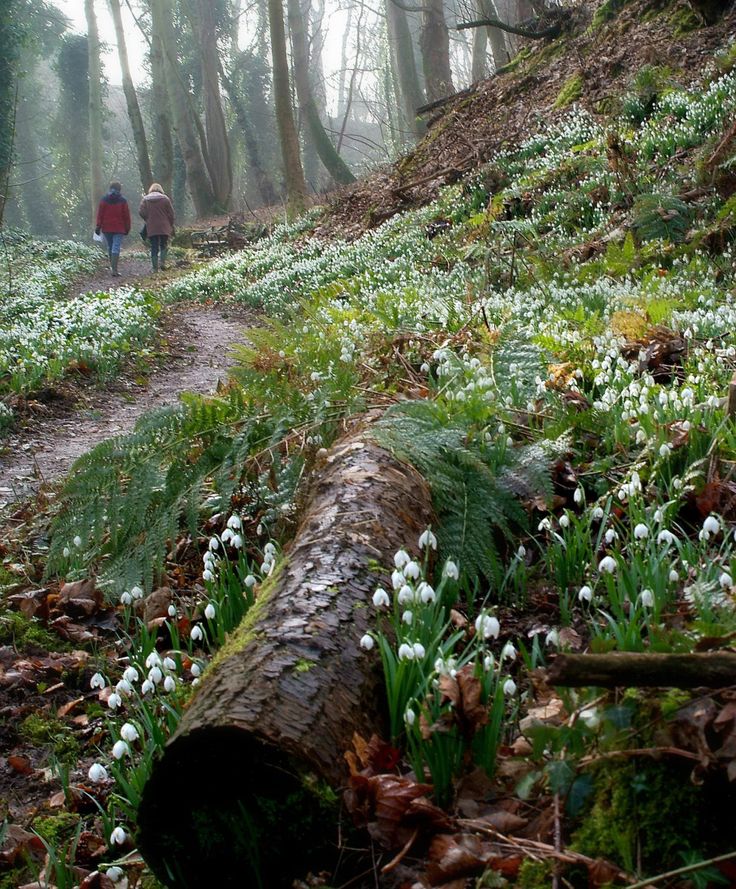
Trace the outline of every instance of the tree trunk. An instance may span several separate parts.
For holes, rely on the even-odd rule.
[[[136,149],[137,160],[142,187],[145,192],[153,181],[150,159],[145,129],[135,88],[131,76],[120,6],[120,0],[109,0],[110,7],[113,19],[122,78],[122,84]]]
[[[167,91],[170,97],[175,128],[186,168],[188,185],[197,215],[203,217],[212,212],[216,204],[215,196],[205,166],[198,139],[196,128],[191,118],[190,99],[178,62],[171,0],[150,0],[155,31],[160,35],[164,59]]]
[[[379,658],[360,649],[359,639],[375,622],[371,596],[379,579],[374,565],[389,566],[397,549],[415,542],[432,517],[430,491],[416,471],[355,432],[333,447],[313,485],[308,507],[292,544],[285,550],[281,570],[265,582],[249,615],[214,661],[146,785],[139,813],[139,848],[156,874],[181,888],[209,886],[212,873],[232,876],[219,886],[288,886],[315,863],[302,861],[314,838],[301,835],[304,824],[314,824],[320,805],[304,788],[318,788],[320,780],[339,788],[348,776],[343,756],[356,731],[367,737],[384,726],[382,681]],[[254,849],[261,851],[261,861],[253,863]]]
[[[299,104],[301,113],[308,127],[311,138],[321,161],[334,180],[340,184],[348,184],[356,180],[346,164],[339,155],[324,128],[313,95],[310,80],[306,29],[299,0],[288,0],[288,15],[292,44],[294,76]]]
[[[151,37],[151,46],[150,50],[152,111],[154,126],[154,141],[153,150],[155,173],[154,177],[162,186],[166,194],[171,196],[173,192],[174,164],[174,148],[171,128],[170,101],[166,85],[165,65],[161,37],[156,28],[158,18],[154,16]]]
[[[477,82],[487,77],[487,46],[489,41],[494,64],[494,71],[508,63],[509,56],[506,46],[503,32],[493,27],[475,29],[473,37],[473,60],[471,77],[473,82]],[[477,11],[481,19],[492,18],[499,18],[493,0],[478,0]]]
[[[219,66],[219,55],[214,8],[211,0],[197,0],[197,19],[199,34],[200,52],[204,99],[206,139],[210,173],[214,193],[218,204],[224,209],[228,206],[232,191],[232,161],[218,78]]]
[[[292,108],[282,0],[268,0],[268,8],[273,74],[273,91],[287,193],[288,209],[291,216],[297,215],[304,210],[306,197],[306,187],[300,155],[299,144]]]
[[[395,81],[398,85],[406,125],[416,140],[424,133],[424,124],[417,118],[416,109],[424,103],[425,99],[420,85],[411,34],[405,12],[391,0],[385,0],[388,34],[392,64],[395,75]]]
[[[92,221],[96,216],[97,206],[104,193],[103,161],[102,110],[102,77],[99,36],[93,0],[85,0],[85,10],[88,32],[89,78],[89,130],[90,152],[90,180]]]
[[[348,5],[347,18],[341,41],[341,50],[338,89],[337,116],[341,120],[345,114],[346,102],[347,98],[346,94],[347,78],[347,50],[351,29],[353,14],[353,5]]]
[[[571,687],[583,687],[587,686],[608,688],[623,687],[720,688],[736,684],[736,653],[716,651],[690,654],[677,654],[622,652],[599,654],[558,655],[547,670],[546,681],[551,685]]]
[[[430,102],[443,98],[454,91],[450,62],[449,47],[449,34],[444,14],[443,0],[425,0],[423,19],[420,41],[427,98]]]

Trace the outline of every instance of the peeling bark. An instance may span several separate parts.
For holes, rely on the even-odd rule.
[[[255,606],[210,669],[146,786],[139,814],[139,848],[159,878],[179,887],[207,885],[212,873],[233,875],[217,885],[289,886],[305,863],[311,840],[300,835],[304,829],[284,808],[287,798],[316,825],[320,805],[304,788],[321,781],[338,788],[347,776],[343,757],[356,730],[366,736],[383,726],[385,719],[379,658],[360,649],[358,640],[373,624],[372,594],[378,580],[375,565],[388,565],[397,549],[415,541],[432,518],[428,486],[416,472],[358,433],[336,444],[313,485],[306,515],[285,554],[280,572],[264,584]],[[274,809],[279,815],[276,839],[268,818]],[[217,823],[211,834],[202,827],[214,818]]]

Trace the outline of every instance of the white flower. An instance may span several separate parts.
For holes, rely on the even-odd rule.
[[[614,529],[610,529],[605,532],[604,539],[606,544],[609,545],[616,539],[619,537],[617,533]]]
[[[90,683],[90,689],[103,689],[106,685],[105,679],[101,673],[97,672],[91,677]]]
[[[417,588],[417,592],[423,604],[428,604],[433,603],[436,599],[436,595],[434,590],[427,582],[421,582]]]
[[[130,751],[127,743],[123,740],[118,740],[113,746],[112,750],[112,754],[115,759],[120,760],[123,756],[128,755]]]
[[[719,582],[722,588],[726,589],[730,589],[733,585],[733,581],[731,576],[728,572],[723,572],[719,578]]]
[[[516,556],[519,560],[524,559],[527,553],[526,547],[522,543],[517,550]]]
[[[176,617],[177,613],[176,607],[172,604],[168,608],[167,612],[169,617],[172,618]]]
[[[133,742],[139,739],[139,733],[135,726],[131,723],[125,722],[121,728],[120,733],[121,737],[124,741]]]
[[[110,841],[111,845],[124,845],[127,840],[127,835],[125,831],[122,827],[118,826],[112,832],[110,836]]]
[[[391,605],[390,604],[390,599],[386,591],[382,588],[378,588],[374,594],[372,599],[373,605],[377,608]]]
[[[198,678],[202,673],[202,669],[200,665],[194,662],[191,666],[190,671],[193,677]]]
[[[658,533],[657,540],[658,544],[671,544],[676,541],[676,537],[673,533],[666,529],[664,529]]]
[[[360,640],[360,647],[369,652],[374,646],[374,641],[373,637],[369,634],[364,634]]]
[[[411,561],[407,563],[403,569],[404,576],[408,579],[417,580],[421,575],[421,569],[416,561]]]
[[[219,549],[220,543],[216,536],[210,538],[208,545],[210,550],[215,551]]]
[[[493,667],[495,662],[494,658],[492,654],[485,655],[483,662],[483,668],[486,672],[490,671]]]
[[[399,591],[398,596],[398,600],[399,604],[406,604],[410,603],[414,601],[414,592],[411,586],[405,584]]]
[[[391,576],[393,589],[396,590],[400,589],[405,583],[406,579],[402,571],[397,569],[393,571]]]
[[[426,652],[424,647],[420,642],[415,642],[413,646],[414,654],[417,659],[425,658]]]
[[[402,615],[402,622],[408,625],[411,625],[413,621],[413,613],[409,610],[405,610]]]
[[[720,530],[720,523],[717,517],[711,514],[707,517],[703,523],[703,531],[707,534],[717,534]]]
[[[513,645],[509,640],[504,646],[501,652],[500,656],[502,661],[506,659],[512,660],[512,661],[516,659],[516,650]]]
[[[63,549],[63,557],[65,558],[69,558],[70,554],[70,548],[65,546]]]
[[[424,549],[428,547],[434,550],[437,550],[437,539],[430,529],[427,529],[420,535],[418,543],[420,549]]]
[[[672,449],[672,445],[668,443],[665,443],[660,446],[659,450],[659,454],[661,458],[665,459],[669,457]]]
[[[215,575],[208,569],[203,570],[203,580],[206,582],[211,582],[215,580]]]
[[[559,524],[561,528],[566,529],[570,526],[570,521],[569,517],[565,514],[564,514],[559,517]]]
[[[593,730],[599,726],[600,722],[600,717],[596,708],[590,708],[580,711],[580,717],[588,729]]]
[[[476,618],[475,625],[476,632],[485,639],[492,638],[497,639],[500,632],[500,624],[497,617],[482,613]]]
[[[167,676],[164,680],[164,689],[168,694],[174,691],[176,687],[176,683],[175,679],[171,676]]]
[[[231,515],[227,522],[227,527],[234,530],[238,530],[242,527],[242,523],[240,517],[236,515]]]
[[[598,569],[601,573],[605,572],[610,574],[614,573],[617,567],[616,562],[614,558],[610,556],[606,556],[599,562]]]
[[[640,523],[635,526],[634,531],[634,536],[637,540],[641,540],[647,538],[649,534],[649,529],[644,523]]]
[[[450,579],[457,580],[459,577],[459,571],[458,567],[454,561],[448,560],[445,564],[443,571],[443,577]]]
[[[239,534],[234,534],[231,541],[232,546],[238,549],[242,548],[244,544],[243,537]]]
[[[122,605],[127,606],[131,605],[133,600],[129,592],[125,591],[120,595],[120,601]]]
[[[503,690],[504,694],[508,696],[512,696],[516,693],[517,689],[517,685],[512,678],[508,678],[503,684]]]
[[[549,646],[553,646],[557,647],[559,644],[559,633],[557,629],[553,628],[546,634],[545,639],[545,645]]]
[[[132,666],[128,666],[123,673],[123,677],[128,683],[132,684],[138,681],[139,677],[138,671]]]
[[[394,557],[394,562],[396,569],[401,569],[412,560],[406,551],[402,549],[397,551]]]
[[[134,599],[141,599],[144,594],[142,589],[138,586],[133,586],[130,591],[131,595]]]
[[[654,606],[654,595],[651,589],[643,589],[640,595],[640,600],[642,605],[647,608],[650,608]]]
[[[604,510],[600,506],[594,508],[592,512],[592,517],[594,521],[599,521],[603,518],[604,514]]]
[[[124,874],[123,869],[117,866],[112,866],[105,871],[106,875],[114,884],[120,881]]]
[[[231,529],[227,528],[222,532],[221,539],[224,544],[229,543],[234,535],[234,533]]]
[[[89,768],[88,775],[89,780],[94,783],[101,783],[108,780],[108,773],[104,766],[98,763],[95,763]]]
[[[76,548],[81,548],[83,543],[81,537],[77,535],[73,538],[73,543]]]
[[[405,659],[410,660],[414,660],[414,650],[411,645],[406,643],[402,643],[398,650],[398,656],[401,661]]]
[[[584,494],[582,488],[577,487],[573,495],[574,502],[578,505],[582,504],[584,499]]]
[[[653,515],[653,520],[657,523],[658,523],[662,522],[663,518],[663,514],[661,509],[656,509]]]
[[[252,574],[246,576],[244,583],[246,587],[251,588],[255,586],[257,582],[257,578]]]
[[[411,709],[407,709],[404,715],[404,719],[408,727],[409,726],[413,726],[415,722],[416,716],[415,712]]]
[[[195,625],[191,630],[190,635],[191,641],[199,641],[203,639],[203,631],[199,625]]]
[[[205,617],[209,620],[213,620],[215,618],[216,612],[215,606],[210,602],[206,607],[204,613]]]
[[[158,653],[154,650],[147,656],[145,662],[145,666],[150,669],[155,666],[161,666],[161,659]]]
[[[551,530],[551,522],[549,518],[543,518],[538,524],[538,531],[547,531]]]
[[[668,578],[670,583],[676,583],[679,579],[679,573],[675,569],[671,569],[669,573]]]
[[[125,679],[122,679],[116,684],[115,689],[116,693],[120,695],[128,696],[132,693],[133,689],[132,685]]]
[[[113,693],[108,697],[107,704],[110,709],[114,710],[120,707],[122,703],[122,697],[117,693]]]
[[[175,660],[168,655],[163,661],[163,668],[170,671],[177,671],[177,665]]]
[[[155,685],[157,685],[162,681],[163,677],[163,672],[159,666],[153,666],[149,671],[147,679]]]
[[[578,597],[579,601],[592,602],[593,592],[590,586],[585,585],[580,588],[578,593]]]
[[[153,682],[149,679],[145,679],[141,686],[141,694],[144,696],[154,690],[155,687]]]

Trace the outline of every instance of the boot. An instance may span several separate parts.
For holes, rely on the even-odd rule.
[[[161,260],[160,267],[162,271],[166,271],[167,269],[166,261],[168,252],[168,249],[161,249]]]
[[[112,276],[115,277],[119,277],[121,276],[118,270],[119,254],[113,254],[111,258]]]

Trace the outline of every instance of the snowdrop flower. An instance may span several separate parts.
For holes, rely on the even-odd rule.
[[[391,605],[390,604],[390,599],[386,591],[382,588],[378,588],[374,594],[372,599],[373,605],[377,608]]]
[[[723,572],[719,578],[719,582],[722,588],[726,589],[730,589],[733,585],[733,581],[731,576],[728,572]]]
[[[238,530],[242,527],[242,523],[240,517],[236,515],[231,515],[227,522],[227,526],[229,529]]]
[[[123,677],[128,683],[132,684],[138,681],[139,677],[138,671],[132,666],[128,666],[123,673]]]
[[[424,646],[420,642],[415,642],[413,646],[414,654],[417,659],[421,659],[425,657],[426,653]]]
[[[485,639],[492,638],[497,639],[500,632],[500,624],[497,617],[482,613],[476,618],[475,625],[476,632]]]
[[[142,589],[138,586],[131,587],[130,593],[133,599],[141,599],[144,594]]]
[[[406,604],[410,603],[414,601],[414,592],[410,585],[405,584],[400,590],[398,594],[398,600],[399,604]]]
[[[551,530],[551,523],[549,518],[543,518],[538,524],[538,531],[547,531]]]
[[[121,738],[125,741],[130,742],[134,742],[139,739],[139,733],[135,726],[131,723],[124,723],[120,731]]]
[[[502,661],[506,659],[512,660],[512,661],[516,659],[516,650],[513,645],[509,640],[504,646],[501,652],[500,656]]]
[[[577,487],[573,495],[574,502],[578,505],[582,504],[584,500],[584,493],[582,487]]]
[[[119,882],[123,876],[124,872],[123,869],[117,866],[112,866],[106,870],[106,876],[114,883]]]
[[[416,561],[411,561],[405,565],[403,569],[404,576],[408,579],[417,580],[421,575],[421,569]]]
[[[391,576],[393,589],[396,590],[400,589],[405,583],[406,579],[402,571],[397,569],[393,571]]]
[[[435,602],[436,596],[434,589],[426,582],[421,582],[417,588],[417,592],[422,603],[426,605]]]
[[[176,608],[173,604],[168,607],[168,608],[167,612],[169,617],[172,618],[176,617],[177,613]]]
[[[607,573],[611,574],[614,573],[617,567],[616,562],[614,558],[610,556],[605,556],[600,562],[598,566],[599,572],[603,573]]]
[[[214,605],[210,602],[206,607],[204,613],[205,617],[209,620],[213,620],[215,618],[216,612]]]
[[[92,677],[90,681],[90,688],[94,690],[95,689],[101,689],[105,688],[106,684],[105,680],[102,674],[97,671]]]
[[[171,676],[166,676],[164,683],[164,689],[168,694],[174,691],[176,687],[176,683],[175,679]]]
[[[130,606],[132,603],[132,597],[130,593],[124,590],[120,597],[120,601],[123,606]]]
[[[190,635],[191,641],[201,641],[203,638],[203,632],[201,628],[197,624],[191,630]]]
[[[579,715],[586,727],[592,730],[596,729],[600,723],[600,717],[596,708],[590,708],[580,711]]]
[[[618,533],[613,529],[608,529],[604,536],[605,544],[609,545],[616,539],[618,538]]]
[[[402,643],[398,650],[398,656],[400,660],[414,660],[414,648],[410,645],[406,643]]]
[[[123,756],[128,755],[130,751],[127,743],[123,740],[118,740],[113,746],[112,750],[112,754],[115,759],[120,760]]]
[[[77,535],[73,538],[73,543],[76,548],[81,548],[82,546],[82,541],[81,537]]]
[[[495,663],[495,660],[492,654],[488,653],[490,654],[486,655],[483,661],[483,667],[486,672],[490,671],[493,667]]]
[[[148,680],[156,685],[160,684],[163,678],[163,672],[159,666],[153,666],[149,671],[148,676]]]
[[[640,523],[635,526],[634,531],[634,535],[635,539],[640,540],[646,539],[649,534],[649,529],[644,523]]]
[[[405,610],[402,615],[402,622],[408,625],[411,625],[413,621],[413,613],[409,610]]]
[[[215,551],[219,549],[220,543],[216,536],[210,538],[208,545],[210,550]]]
[[[111,845],[124,845],[127,840],[127,835],[125,831],[122,827],[118,826],[112,831],[110,837],[110,841]]]
[[[155,687],[153,682],[149,679],[145,679],[141,686],[141,694],[144,696],[153,691]]]
[[[640,595],[640,600],[643,607],[650,608],[654,606],[654,597],[653,593],[651,589],[644,589]]]
[[[203,580],[207,582],[211,582],[215,580],[215,576],[211,570],[205,569],[203,572]]]
[[[230,528],[226,528],[221,535],[221,539],[223,544],[229,543],[234,535],[234,532]]]
[[[242,536],[239,534],[234,534],[232,538],[231,543],[234,548],[239,549],[243,547],[244,543]]]
[[[101,783],[108,780],[108,773],[104,766],[98,763],[94,763],[90,768],[88,772],[88,777],[91,782],[96,783]]]
[[[246,587],[250,589],[255,586],[257,582],[257,578],[252,574],[246,576],[244,583]]]
[[[527,553],[526,547],[522,543],[518,548],[515,556],[519,559],[524,559]]]
[[[420,367],[420,372],[426,374],[430,373],[430,365],[426,362],[424,362]]]
[[[559,634],[558,629],[554,628],[548,632],[545,637],[545,646],[553,646],[557,647],[559,644]]]
[[[672,449],[672,445],[668,443],[665,443],[660,446],[659,450],[659,454],[661,458],[665,459],[669,457]]]
[[[454,561],[448,560],[445,564],[443,571],[443,577],[454,580],[458,580],[459,576],[459,571],[458,567]]]
[[[671,544],[676,541],[676,537],[673,533],[666,529],[664,529],[658,533],[657,540],[658,544]]]
[[[703,523],[703,530],[707,535],[718,534],[720,530],[720,521],[712,514],[707,517]]]
[[[591,602],[593,597],[593,592],[590,586],[584,584],[580,589],[578,593],[578,600],[582,602]]]
[[[132,685],[125,679],[122,679],[116,684],[115,689],[116,693],[119,695],[129,696],[132,693],[133,689]]]
[[[593,509],[592,516],[593,520],[600,521],[604,516],[604,510],[600,506]]]
[[[508,696],[512,696],[516,693],[517,689],[517,685],[512,678],[508,678],[503,685],[503,690],[504,694]]]
[[[676,583],[679,579],[679,573],[675,569],[671,569],[669,573],[668,578],[670,583]]]
[[[108,698],[107,703],[108,707],[112,710],[116,710],[118,708],[122,705],[122,699],[119,693],[112,693]]]
[[[152,651],[147,657],[145,661],[145,666],[150,669],[155,666],[161,666],[161,659],[159,655],[156,651]]]
[[[402,550],[397,551],[394,557],[394,562],[396,569],[400,570],[412,560],[405,550],[401,549]]]
[[[65,558],[69,558],[70,554],[70,548],[65,546],[63,549],[63,557]]]
[[[360,647],[366,651],[370,651],[374,646],[374,639],[370,634],[366,634],[361,637],[360,642]]]
[[[174,659],[168,656],[163,660],[163,665],[164,669],[171,671],[177,671],[177,665]]]
[[[658,523],[662,522],[663,518],[663,514],[661,510],[657,509],[654,513],[653,515],[653,519],[655,523]]]
[[[202,673],[202,669],[200,665],[196,663],[193,663],[190,669],[191,675],[197,679]],[[365,637],[361,640],[361,646],[363,641]]]
[[[437,539],[430,529],[427,529],[420,535],[418,543],[420,549],[430,548],[436,551],[437,547]]]
[[[412,709],[407,709],[404,715],[404,719],[406,724],[410,727],[414,725],[416,718],[416,714]]]
[[[570,526],[570,521],[569,517],[565,514],[564,514],[559,517],[559,524],[561,528],[566,529]]]

